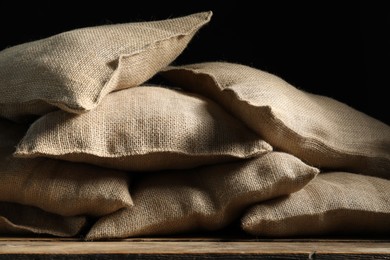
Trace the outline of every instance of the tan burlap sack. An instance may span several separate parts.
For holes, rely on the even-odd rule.
[[[86,224],[86,218],[82,216],[69,217],[65,217],[46,212],[38,208],[14,203],[0,202],[0,236],[11,235],[50,235],[62,237],[69,237],[76,236]]]
[[[26,205],[34,206],[49,212],[65,216],[87,215],[100,216],[108,214],[125,207],[129,207],[133,204],[129,191],[129,173],[123,172],[80,163],[74,163],[51,159],[44,158],[30,159],[19,159],[12,156],[16,144],[24,134],[25,127],[3,120],[0,121],[0,201],[20,203]]]
[[[263,236],[288,236],[313,235],[340,234],[344,235],[369,234],[389,234],[390,230],[390,180],[356,174],[341,172],[333,172],[319,175],[301,190],[288,196],[264,202],[252,207],[242,218],[242,228],[250,234]]]
[[[390,130],[389,126],[332,98],[308,93],[293,86],[278,76],[244,65],[225,62],[207,62],[196,64],[191,64],[178,67],[169,67],[161,74],[174,83],[180,85],[183,89],[204,95],[217,101],[238,118],[245,122],[248,126],[259,134],[276,149],[293,154],[307,163],[319,167],[334,169],[390,178]]]
[[[253,204],[297,191],[301,189],[319,173],[318,169],[307,165],[297,158],[289,154],[277,152],[270,152],[259,157],[232,163],[202,167],[198,169],[180,170],[155,174],[151,173],[134,180],[131,193],[134,200],[134,206],[100,218],[89,231],[86,238],[90,240],[149,235],[162,235],[205,230],[218,230],[239,219],[244,209]]]
[[[41,115],[57,107],[73,113],[80,113],[93,109],[98,105],[105,95],[114,90],[136,86],[146,81],[162,68],[166,66],[174,60],[181,54],[198,30],[210,21],[213,12],[201,12],[181,17],[157,21],[137,22],[97,26],[77,29],[69,31],[43,39],[18,45],[0,51],[0,116],[15,120],[26,120],[22,117],[29,115]]]
[[[109,94],[95,110],[77,116],[63,111],[57,111],[47,114],[33,123],[16,149],[15,155],[19,157],[34,157],[41,156],[57,158],[64,160],[83,162],[118,169],[143,171],[169,169],[190,168],[205,164],[218,163],[256,156],[272,150],[271,146],[265,142],[255,133],[212,101],[201,96],[167,88],[152,86],[143,86],[119,91]]]

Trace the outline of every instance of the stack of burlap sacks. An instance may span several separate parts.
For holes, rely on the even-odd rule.
[[[186,16],[164,20],[99,26],[74,30],[43,39],[7,48],[0,53],[0,234],[4,235],[82,237],[88,240],[98,240],[153,235],[169,235],[190,232],[219,231],[237,224],[245,234],[276,237],[285,236],[334,234],[382,234],[390,231],[390,126],[331,98],[305,92],[291,85],[277,76],[247,65],[215,61],[173,67],[174,62],[201,28],[209,22],[212,12],[201,12]],[[157,74],[167,82],[159,85],[150,83]]]

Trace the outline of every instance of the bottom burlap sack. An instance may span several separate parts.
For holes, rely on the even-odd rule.
[[[216,230],[221,229],[237,219],[242,215],[242,211],[251,204],[288,194],[300,190],[319,173],[318,169],[307,165],[297,158],[289,154],[277,152],[270,152],[256,158],[244,160],[237,162],[204,167],[196,169],[154,173],[134,179],[131,193],[134,202],[134,206],[101,218],[95,223],[87,234],[86,239],[91,240],[114,238],[121,238],[148,235],[168,235],[183,232],[194,232],[204,230]]]
[[[295,193],[259,204],[251,208],[242,218],[242,229],[251,234],[262,236],[287,236],[341,234],[345,235],[368,234],[389,234],[390,230],[390,180],[344,172],[322,173],[301,190]]]
[[[12,154],[17,143],[26,131],[26,126],[13,123],[6,120],[0,120],[0,201],[18,203],[37,207],[48,212],[65,216],[87,215],[94,216],[100,216],[108,214],[125,207],[129,207],[133,204],[129,191],[129,175],[127,172],[119,171],[81,163],[73,163],[64,161],[45,158],[26,159],[13,157]]]
[[[63,237],[70,237],[75,236],[81,232],[87,222],[85,217],[80,216],[74,217],[65,217],[46,212],[38,208],[14,203],[0,202],[0,238],[9,235],[29,235],[33,236],[38,235],[49,235]]]

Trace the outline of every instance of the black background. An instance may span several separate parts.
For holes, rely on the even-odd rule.
[[[95,1],[90,3],[65,1],[31,1],[24,3],[17,1],[0,3],[0,49],[17,44],[50,36],[65,31],[82,27],[114,23],[157,20],[182,16],[201,11],[213,10],[213,16],[209,24],[202,28],[179,57],[173,62],[177,65],[205,61],[225,61],[243,63],[276,74],[295,86],[310,92],[332,97],[390,125],[389,110],[388,80],[389,70],[390,46],[388,38],[390,30],[390,10],[386,6],[385,1],[368,0],[362,1],[285,1],[277,0],[267,1],[189,0],[177,1],[139,1]]]

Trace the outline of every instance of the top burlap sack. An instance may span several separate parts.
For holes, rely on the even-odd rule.
[[[310,165],[326,169],[335,169],[382,177],[390,178],[390,127],[383,123],[343,103],[331,98],[306,92],[293,86],[281,78],[277,76],[258,69],[243,65],[225,62],[206,62],[197,64],[190,64],[178,67],[169,67],[160,73],[174,84],[180,85],[183,89],[204,95],[217,101],[238,118],[245,122],[248,126],[259,134],[277,150],[288,152],[303,160]]]
[[[98,105],[105,95],[115,90],[136,86],[148,80],[157,72],[177,58],[186,47],[197,31],[211,19],[212,12],[201,12],[182,17],[157,21],[127,23],[81,28],[58,34],[47,38],[18,45],[0,51],[0,116],[16,121],[29,120],[35,115],[42,115],[58,107],[66,111],[79,114],[92,109]]]

